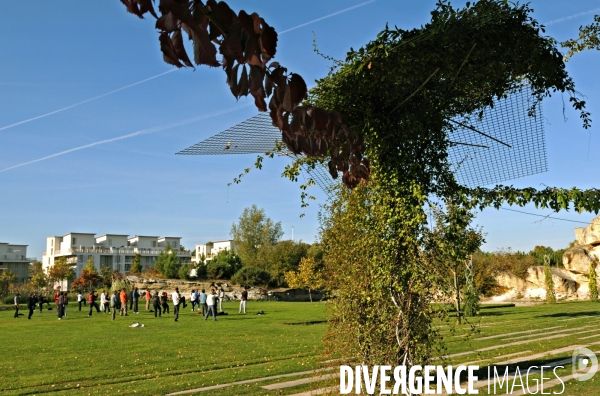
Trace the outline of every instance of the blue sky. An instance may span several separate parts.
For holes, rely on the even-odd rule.
[[[28,256],[42,256],[46,236],[80,232],[181,236],[185,246],[228,237],[231,225],[246,207],[255,204],[265,209],[268,216],[282,222],[286,238],[291,238],[292,226],[296,239],[313,242],[318,228],[317,212],[324,195],[314,188],[318,201],[305,210],[301,209],[298,186],[279,177],[286,159],[267,160],[263,171],[252,171],[241,184],[228,187],[227,183],[254,162],[255,156],[174,156],[176,152],[251,117],[256,111],[245,98],[236,103],[225,83],[225,77],[221,69],[174,70],[162,60],[152,20],[137,20],[118,1],[86,2],[54,0],[50,2],[3,2],[0,83],[0,242],[30,244]],[[330,64],[312,52],[313,31],[322,52],[341,59],[350,47],[358,48],[374,37],[387,23],[408,29],[426,22],[436,1],[379,0],[364,2],[306,0],[302,2],[232,0],[228,3],[236,10],[256,11],[280,32],[314,21],[279,36],[277,60],[310,82],[326,74]],[[509,182],[517,186],[598,187],[597,163],[600,152],[600,110],[600,85],[594,65],[600,64],[600,52],[581,53],[567,65],[581,93],[586,95],[595,126],[589,131],[584,131],[576,113],[568,108],[563,119],[561,96],[554,96],[544,102],[549,172]],[[538,218],[508,211],[489,209],[478,214],[477,222],[487,234],[486,251],[509,247],[526,251],[539,244],[560,248],[574,239],[573,228],[584,224]],[[539,0],[531,2],[539,22],[549,22],[546,33],[560,40],[575,36],[579,25],[589,23],[600,10],[600,2],[588,0],[577,1]],[[52,115],[8,128],[4,127],[76,104],[163,73],[161,76]],[[555,216],[576,221],[590,221],[595,215],[564,212]],[[361,6],[320,21],[315,20],[357,5]],[[86,145],[91,146],[35,162],[31,162]],[[541,214],[551,213],[528,207],[520,210]]]

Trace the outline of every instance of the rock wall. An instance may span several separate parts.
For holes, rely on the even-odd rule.
[[[551,268],[557,299],[572,300],[589,300],[589,280],[588,275],[592,259],[600,260],[600,215],[586,227],[575,229],[577,245],[567,250],[563,256],[563,268]],[[493,301],[512,301],[517,300],[544,301],[546,297],[544,269],[542,265],[529,268],[526,279],[521,279],[511,274],[503,272],[496,276],[497,283],[509,291],[501,295],[492,297]],[[600,284],[600,266],[596,266],[597,279]]]
[[[242,287],[238,285],[233,285],[226,281],[187,281],[172,279],[145,278],[133,276],[128,276],[127,279],[131,282],[134,287],[138,287],[141,293],[147,289],[153,294],[157,290],[160,294],[164,291],[171,294],[177,286],[180,293],[187,298],[192,290],[209,290],[213,287],[223,287],[226,295],[233,300],[239,300],[242,291]],[[299,289],[289,289],[282,288],[271,290],[272,294],[280,301],[310,301],[310,297],[307,290]],[[256,287],[252,287],[248,289],[248,296],[249,300],[257,300],[261,298],[260,288]],[[320,293],[312,291],[312,297],[313,301],[318,301],[323,297]]]

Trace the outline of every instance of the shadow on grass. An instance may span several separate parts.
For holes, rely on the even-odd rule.
[[[550,314],[540,315],[539,315],[535,317],[542,318],[556,318],[565,317],[569,318],[583,316],[600,316],[600,311],[581,311],[579,312],[563,312]]]

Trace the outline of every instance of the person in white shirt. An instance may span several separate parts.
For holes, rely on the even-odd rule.
[[[222,304],[225,296],[224,290],[221,286],[219,289],[218,295],[219,311],[219,312],[223,312]]]
[[[213,320],[214,321],[216,321],[216,298],[217,298],[215,290],[214,289],[209,293],[207,294],[207,298],[206,302],[208,306],[208,309],[205,318],[206,321],[208,317],[212,312]]]
[[[77,296],[78,305],[79,307],[79,311],[81,311],[82,304],[86,303],[85,302],[85,300],[81,292],[79,292]]]
[[[174,307],[174,316],[176,322],[177,320],[178,322],[180,297],[178,288],[176,287],[174,292],[172,294],[172,299]]]
[[[108,303],[107,295],[104,289],[102,292],[100,298],[100,310],[104,313],[106,313],[108,311],[110,314],[110,307]]]
[[[198,295],[195,290],[192,290],[190,294],[190,299],[192,306],[192,313],[195,309],[196,304],[197,306],[197,299]]]

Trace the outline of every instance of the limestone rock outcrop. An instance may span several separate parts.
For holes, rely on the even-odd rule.
[[[562,260],[563,268],[551,267],[556,297],[565,300],[584,300],[589,298],[589,277],[590,265],[594,259],[597,263],[596,274],[600,284],[600,216],[598,216],[587,227],[575,229],[577,244],[566,251],[563,255]],[[509,301],[518,300],[543,301],[546,297],[544,266],[536,266],[529,269],[525,280],[506,272],[501,272],[496,275],[497,282],[506,292],[501,295],[492,297],[493,301]]]

